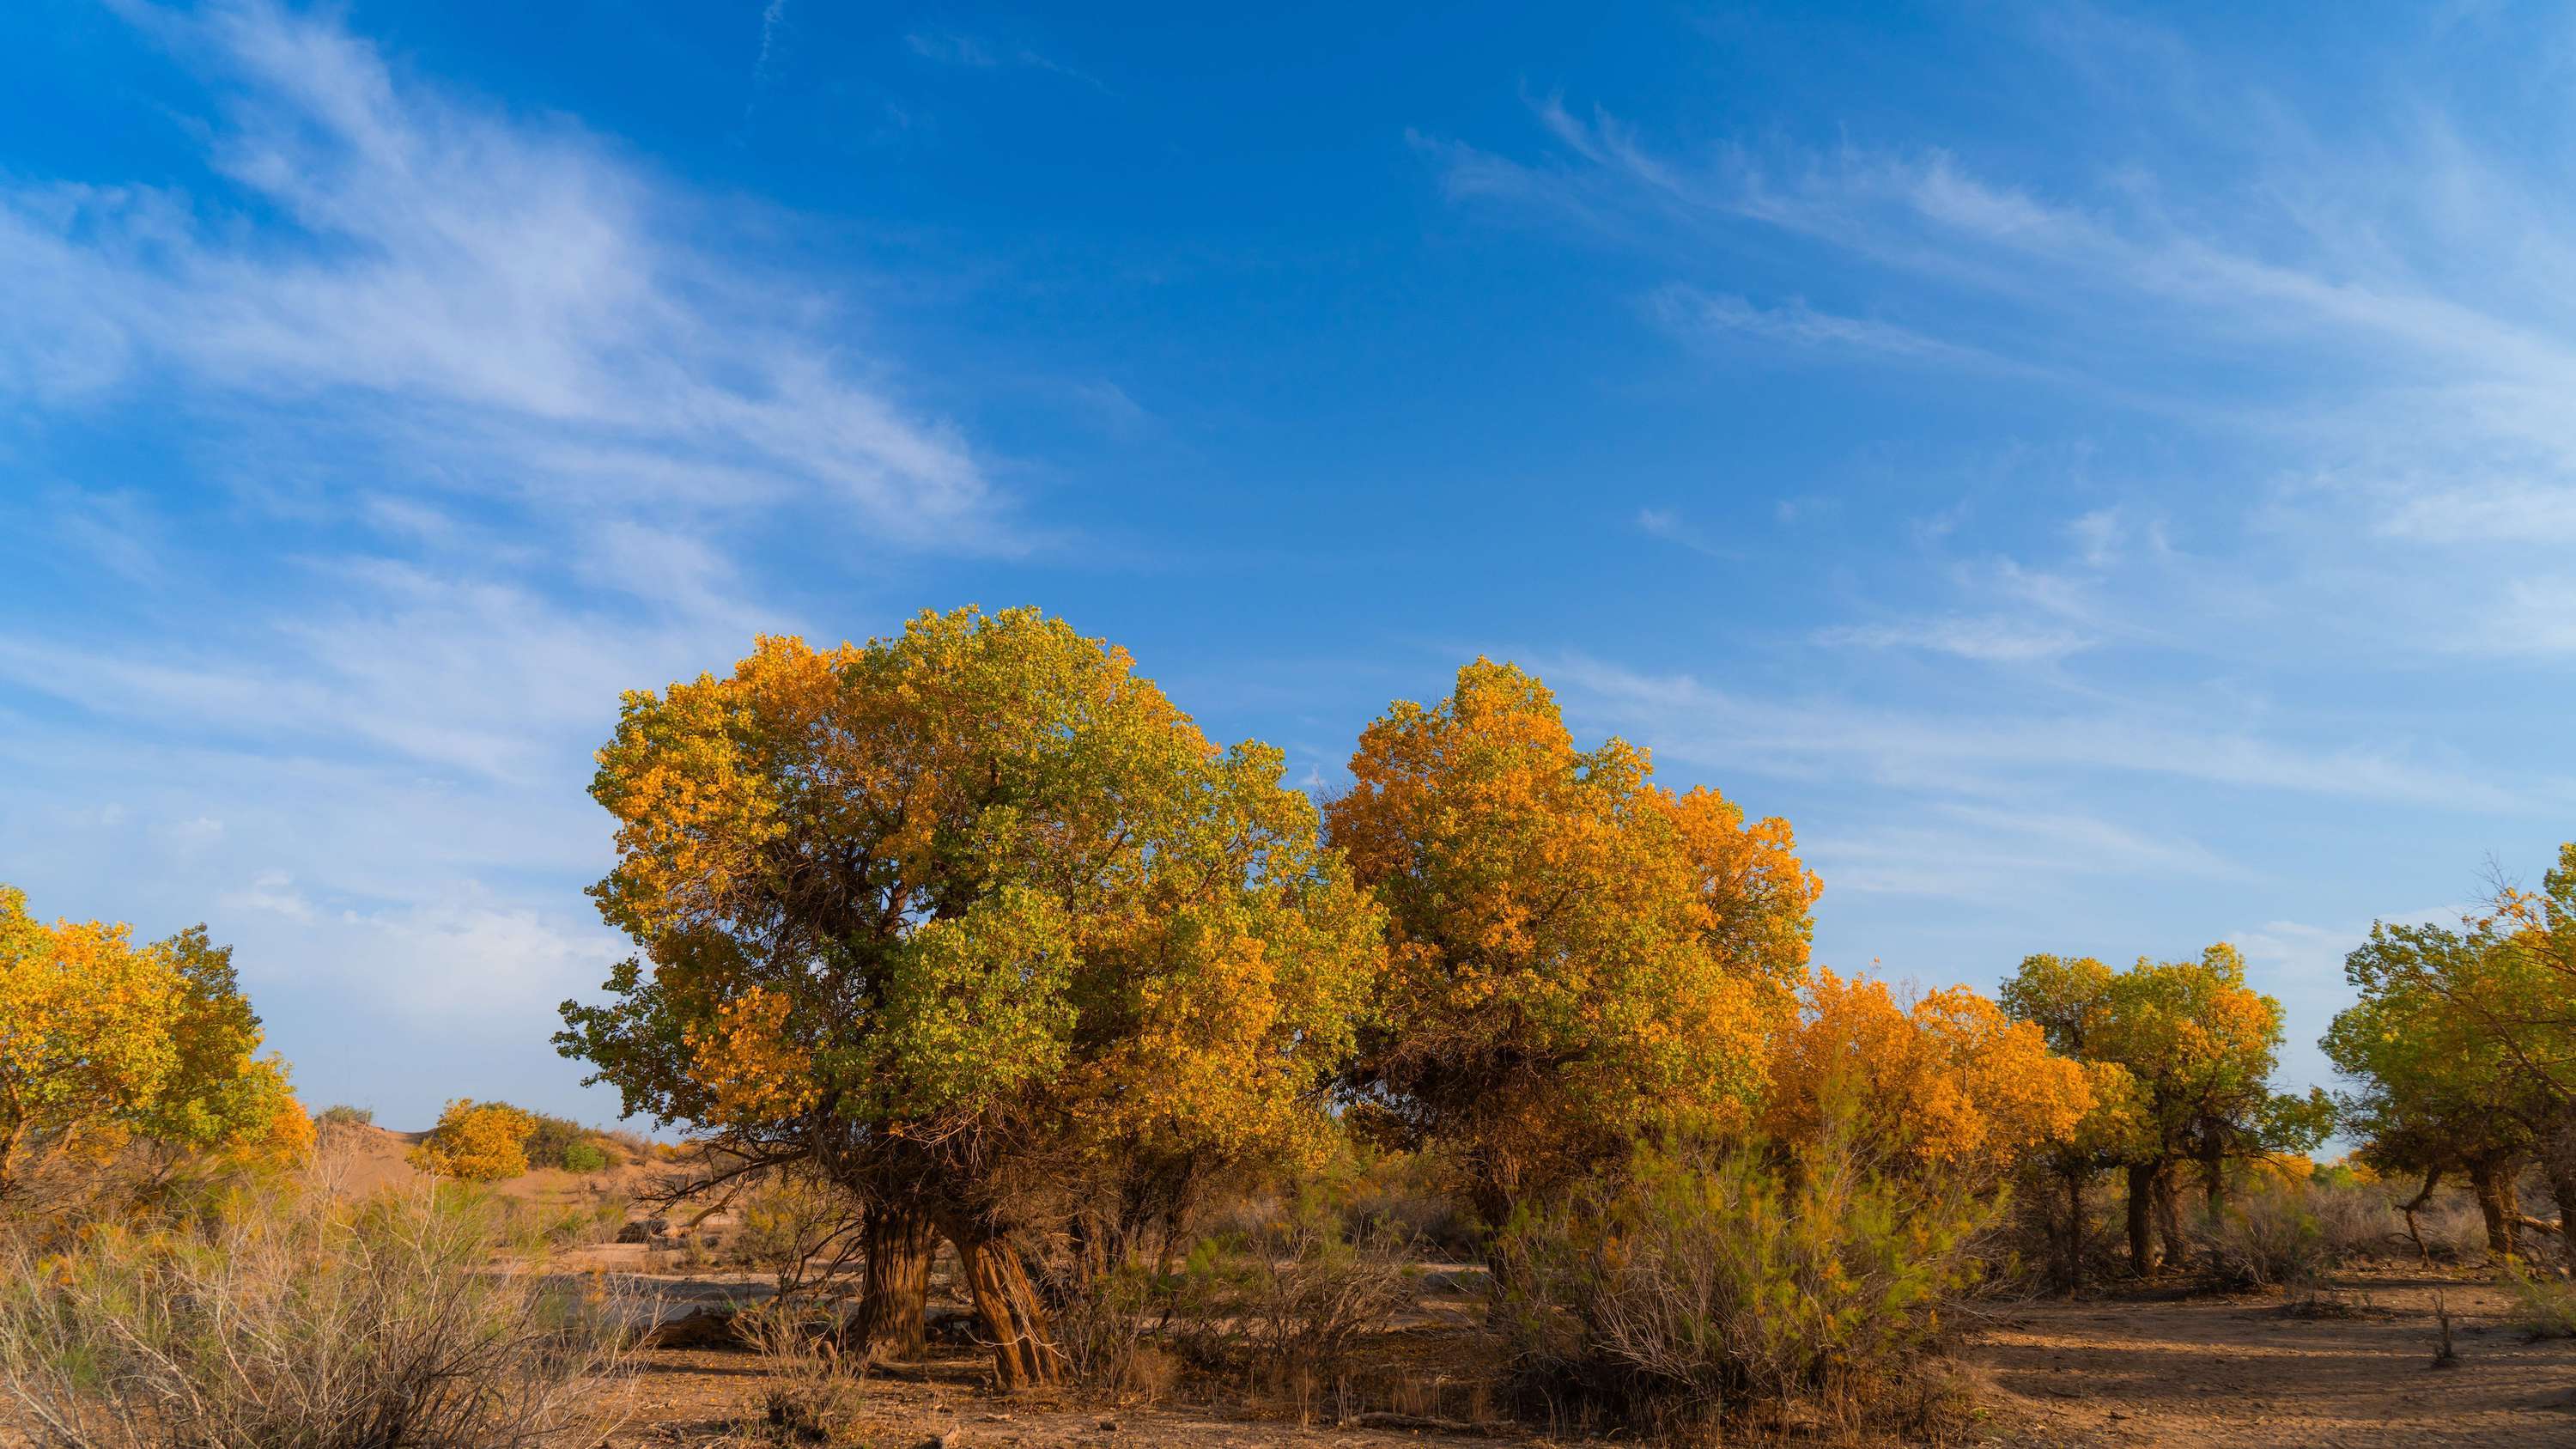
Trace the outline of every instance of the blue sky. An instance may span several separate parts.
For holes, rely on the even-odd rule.
[[[620,691],[727,665],[761,630],[864,639],[923,607],[1035,603],[1124,644],[1215,736],[1281,743],[1297,780],[1332,789],[1361,724],[1483,651],[1537,668],[1582,729],[1651,745],[1664,775],[1791,818],[1824,881],[1817,954],[1835,967],[1988,987],[2028,951],[2174,956],[2229,938],[2291,1012],[2285,1079],[2324,1080],[2312,1042],[2342,998],[2339,957],[2375,917],[2441,915],[2576,832],[2563,722],[2576,701],[2576,223],[2568,109],[2576,17],[2493,5],[2350,7],[2324,18],[2059,6],[1143,9],[363,1],[340,9],[23,0],[0,19],[0,868],[44,913],[127,918],[156,935],[203,918],[228,941],[305,1093],[419,1124],[453,1094],[607,1115],[545,1043],[553,1007],[622,955],[579,892],[606,864],[607,823],[582,792]]]

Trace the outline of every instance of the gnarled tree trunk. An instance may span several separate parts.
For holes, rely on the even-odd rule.
[[[2515,1225],[2510,1186],[2490,1160],[2470,1163],[2468,1173],[2473,1195],[2484,1221],[2488,1251],[2493,1258],[2509,1257],[2515,1250],[2514,1231]]]
[[[2131,1272],[2138,1277],[2149,1276],[2157,1266],[2153,1215],[2160,1173],[2158,1163],[2137,1163],[2127,1167],[2127,1213],[2126,1220]]]
[[[1007,1390],[1053,1385],[1064,1381],[1064,1358],[1053,1339],[1044,1308],[1013,1240],[981,1223],[952,1222],[944,1228],[958,1255],[981,1325],[981,1330],[994,1355],[999,1386]]]
[[[2064,1287],[2071,1294],[2083,1287],[2084,1268],[2085,1188],[2090,1172],[2084,1168],[2064,1165],[2061,1161],[2055,1168],[2065,1192],[2066,1221],[2061,1239],[2061,1275]]]
[[[924,1319],[929,1277],[938,1241],[937,1230],[927,1215],[911,1207],[881,1204],[868,1207],[863,1230],[866,1256],[863,1289],[856,1326],[861,1343],[871,1352],[910,1357],[924,1349]]]
[[[2561,1223],[2576,1227],[2576,1102],[2561,1106],[2542,1142],[2541,1163],[2553,1197],[2557,1200]],[[2562,1231],[2558,1236],[2570,1270],[2576,1271],[2576,1231]]]

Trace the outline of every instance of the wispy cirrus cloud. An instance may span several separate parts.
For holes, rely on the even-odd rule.
[[[2077,630],[2046,625],[2015,617],[1971,617],[1953,616],[1874,624],[1833,626],[1814,632],[1814,641],[1828,646],[1873,649],[1919,649],[1982,662],[2018,664],[2059,659],[2093,646],[2098,640]]]
[[[902,354],[871,328],[862,277],[776,264],[712,205],[567,118],[511,112],[406,71],[330,13],[218,0],[196,9],[120,8],[208,86],[205,113],[178,118],[205,169],[178,182],[8,177],[0,190],[0,415],[19,454],[44,459],[49,435],[118,425],[150,438],[159,486],[149,495],[95,482],[65,460],[62,484],[0,499],[0,558],[60,580],[60,606],[0,623],[0,774],[0,838],[55,843],[0,863],[42,894],[120,885],[112,908],[154,931],[206,917],[262,984],[277,1042],[309,1072],[391,1082],[393,1069],[340,1051],[346,1036],[416,1039],[425,1058],[475,1060],[513,1090],[572,1105],[541,1040],[544,1006],[594,986],[618,947],[576,893],[601,867],[606,838],[580,787],[622,691],[696,674],[802,617],[747,560],[782,530],[857,559],[1022,551],[1012,501],[959,427],[912,395]],[[452,1090],[421,1073],[400,1080],[402,1110],[423,1111]],[[518,1055],[485,1042],[505,1007],[531,1049]],[[777,45],[784,8],[770,7],[763,43]]]
[[[1800,298],[1772,307],[1757,306],[1742,297],[1710,293],[1676,282],[1654,292],[1647,303],[1650,315],[1675,334],[1700,341],[1740,337],[1787,347],[1871,355],[1894,360],[1924,363],[1966,364],[2017,371],[2015,365],[1987,353],[1884,322],[1817,311]]]
[[[1106,94],[1107,84],[1091,73],[1055,59],[1026,44],[1011,42],[973,33],[946,29],[927,29],[908,32],[904,41],[912,53],[934,63],[977,70],[1032,69],[1067,78]]]
[[[380,464],[447,487],[595,500],[647,496],[702,510],[799,498],[856,509],[875,529],[952,545],[998,534],[1000,499],[957,430],[901,400],[877,360],[853,348],[850,311],[689,243],[712,222],[696,204],[567,121],[521,119],[450,97],[394,71],[372,47],[328,22],[254,0],[187,13],[139,10],[139,20],[218,82],[226,108],[208,135],[207,159],[222,189],[199,195],[143,185],[23,182],[0,190],[0,264],[14,280],[0,314],[0,395],[37,412],[110,405],[120,393],[160,381],[237,412],[319,413],[343,441],[374,448]],[[245,207],[278,217],[283,226],[238,225]]]
[[[1794,778],[1851,777],[1898,789],[1977,799],[2017,793],[2039,779],[2106,774],[2166,778],[2236,788],[2471,810],[2507,816],[2546,813],[2576,803],[2576,778],[2497,783],[2454,754],[2391,743],[2315,743],[2244,729],[2217,728],[2182,711],[2135,702],[2001,717],[1867,706],[1829,698],[1798,702],[1719,689],[1686,672],[1644,672],[1585,656],[1547,660],[1545,673],[1573,710],[1654,747],[1659,755],[1708,767]]]
[[[1674,509],[1642,508],[1635,516],[1636,527],[1648,534],[1709,558],[1724,560],[1740,558],[1741,552],[1717,542]]]

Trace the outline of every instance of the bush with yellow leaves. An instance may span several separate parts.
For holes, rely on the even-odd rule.
[[[238,985],[229,947],[215,946],[202,925],[145,945],[122,923],[45,921],[30,913],[23,892],[0,884],[0,1213],[55,1212],[121,1186],[166,1181],[170,1165],[199,1153],[226,1164],[269,1165],[296,1160],[311,1144],[311,1126],[292,1096],[284,1062],[260,1053],[260,1022]]]
[[[435,1127],[411,1153],[413,1165],[433,1175],[469,1182],[486,1183],[521,1176],[530,1169],[526,1145],[539,1124],[534,1114],[502,1102],[478,1103],[470,1099],[457,1099],[447,1103]]]

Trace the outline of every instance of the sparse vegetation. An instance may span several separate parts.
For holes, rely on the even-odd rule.
[[[603,1389],[626,1365],[619,1315],[595,1285],[489,1270],[507,1244],[491,1203],[446,1192],[347,1199],[309,1175],[261,1191],[232,1191],[191,1211],[135,1221],[101,1220],[52,1250],[20,1240],[0,1252],[0,1380],[40,1441],[67,1449],[227,1449],[243,1445],[525,1449],[594,1443],[605,1426]]]

